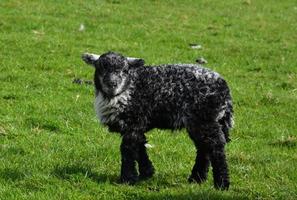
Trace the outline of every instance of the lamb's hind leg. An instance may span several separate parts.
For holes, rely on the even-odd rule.
[[[220,189],[228,189],[230,184],[229,179],[228,168],[225,155],[224,146],[226,142],[223,132],[222,132],[220,124],[216,122],[206,122],[199,126],[196,134],[199,134],[199,142],[205,151],[204,154],[208,154],[213,170],[214,184],[215,188]],[[197,169],[207,166],[202,164],[199,168],[199,154],[197,154],[198,160],[195,164],[193,169],[194,171],[194,178],[195,176],[195,167],[197,164]],[[197,181],[197,175],[195,180],[198,182],[200,181],[201,177],[203,177],[203,173],[199,175],[199,179]]]
[[[210,163],[209,156],[209,152],[206,145],[203,142],[199,141],[198,134],[200,133],[198,133],[193,130],[189,131],[190,138],[192,139],[196,147],[197,152],[196,155],[195,163],[192,170],[191,174],[188,180],[190,181],[188,182],[194,182],[201,183],[205,181],[206,181],[209,167]]]

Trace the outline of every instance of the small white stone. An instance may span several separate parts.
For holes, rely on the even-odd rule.
[[[190,47],[193,49],[202,49],[202,45],[198,44],[190,44]]]
[[[85,30],[85,28],[84,24],[80,24],[79,31],[81,31],[81,32]]]
[[[208,63],[207,60],[202,57],[199,58],[195,61],[199,64],[207,64]]]
[[[80,95],[78,93],[76,96],[76,101],[75,99],[76,103],[80,97]]]

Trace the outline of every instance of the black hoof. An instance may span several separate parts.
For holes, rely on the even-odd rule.
[[[214,183],[214,187],[219,190],[228,190],[230,185],[230,184],[229,180],[220,180],[222,181],[217,181]]]
[[[192,175],[188,178],[188,182],[191,183],[196,183],[200,184],[206,181],[206,177],[201,177],[198,175]]]
[[[149,168],[144,170],[143,168],[140,172],[139,179],[142,180],[146,180],[152,177],[153,177],[155,171],[153,167],[151,167]]]
[[[136,176],[128,176],[130,177],[125,176],[121,176],[119,182],[119,183],[124,184],[131,185],[133,185],[140,179]]]

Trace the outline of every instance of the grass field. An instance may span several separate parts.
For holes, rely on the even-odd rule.
[[[224,1],[188,0],[144,1],[114,0],[66,1],[50,0],[0,0],[0,199],[181,199],[297,199],[297,33],[297,3],[293,0],[228,0]],[[235,121],[236,125],[231,134],[233,141],[226,146],[231,177],[231,186],[228,192],[214,190],[211,173],[208,181],[204,185],[188,184],[187,178],[194,163],[195,149],[185,132],[172,134],[168,131],[153,130],[148,134],[149,142],[155,146],[148,151],[156,169],[156,175],[150,180],[131,186],[117,184],[120,164],[119,144],[121,138],[115,134],[109,134],[106,128],[99,125],[93,110],[93,87],[89,85],[79,85],[71,83],[74,78],[92,79],[93,71],[80,60],[81,53],[86,52],[102,53],[110,50],[117,51],[129,56],[145,58],[147,64],[176,63],[193,63],[197,57],[202,56],[208,60],[208,67],[223,75],[231,87],[235,106]],[[202,49],[193,49],[189,47],[190,42],[202,45]],[[79,30],[82,23],[85,30]]]

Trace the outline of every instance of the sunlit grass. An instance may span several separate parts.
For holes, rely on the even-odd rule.
[[[221,1],[176,0],[160,1],[97,0],[89,1],[39,1],[1,0],[0,6],[0,199],[297,199],[296,147],[297,125],[296,121],[297,111],[297,40],[296,27],[297,3],[291,0],[275,1],[237,1],[233,0]],[[102,53],[109,50],[117,51],[129,56],[144,58],[147,64],[178,63],[193,63],[199,57],[204,57],[208,62],[208,67],[217,71],[225,77],[231,87],[234,100],[236,125],[231,134],[232,142],[227,145],[227,150],[231,179],[230,191],[222,192],[214,190],[211,172],[207,182],[201,186],[187,183],[187,178],[194,163],[195,149],[184,130],[179,133],[167,131],[153,130],[148,134],[149,142],[155,147],[148,150],[156,169],[156,174],[152,179],[133,186],[120,185],[117,183],[120,165],[119,145],[121,140],[118,135],[108,133],[106,129],[98,124],[93,108],[93,86],[84,84],[80,85],[72,84],[73,78],[92,79],[93,71],[80,60],[81,53],[86,52]],[[193,43],[201,45],[201,49],[193,49],[188,45]]]

